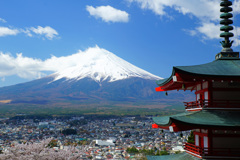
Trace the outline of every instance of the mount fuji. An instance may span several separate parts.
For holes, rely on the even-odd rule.
[[[54,77],[54,81],[64,78],[67,80],[75,80],[77,81],[85,78],[89,78],[95,81],[100,84],[100,83],[104,81],[111,82],[127,79],[132,78],[139,78],[152,80],[163,79],[150,73],[131,64],[110,52],[106,50],[102,49],[98,47],[94,47],[96,48],[91,48],[86,51],[88,52],[80,53],[79,52],[78,59],[78,63],[74,66],[67,68],[52,75],[50,76]]]
[[[28,82],[6,87],[0,88],[0,101],[5,101],[14,104],[58,104],[62,103],[81,104],[103,104],[126,103],[131,102],[136,103],[149,103],[161,101],[166,98],[164,94],[158,93],[155,92],[155,87],[157,87],[155,81],[161,79],[161,78],[135,66],[106,50],[97,47],[86,50],[88,52],[80,52],[75,60],[77,63],[74,65],[45,77]]]

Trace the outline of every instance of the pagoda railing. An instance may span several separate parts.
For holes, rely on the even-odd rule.
[[[192,152],[193,153],[198,155],[202,155],[202,148],[193,144],[189,143],[186,143],[184,147],[185,150],[188,151]]]
[[[240,101],[238,100],[231,101],[229,100],[210,100],[212,101],[208,100],[197,100],[199,101],[185,102],[184,101],[184,105],[187,107],[184,109],[192,109],[205,108],[207,109],[214,108],[212,109],[217,108],[223,109],[226,108],[233,108],[237,109],[238,107],[240,110]]]
[[[185,109],[195,109],[202,108],[204,105],[202,100],[197,100],[199,101],[185,102],[184,103],[185,107],[186,105]]]
[[[202,156],[218,156],[235,157],[240,157],[240,148],[214,148],[200,147],[190,143],[186,143],[184,148],[185,150],[197,155]]]

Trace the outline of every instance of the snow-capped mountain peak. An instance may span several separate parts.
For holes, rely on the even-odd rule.
[[[104,49],[97,47],[93,48],[89,48],[86,52],[80,52],[78,58],[78,64],[75,65],[53,74],[54,78],[54,81],[64,78],[68,79],[69,81],[70,79],[79,80],[85,78],[90,78],[96,81],[97,82],[101,82],[106,80],[110,82],[135,77],[139,77],[139,78],[156,80],[161,79],[163,79],[150,73],[131,64],[110,52]]]

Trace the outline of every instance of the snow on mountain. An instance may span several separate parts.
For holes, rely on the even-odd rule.
[[[162,78],[152,74],[131,64],[110,52],[104,49],[100,48],[96,46],[95,48],[90,48],[85,52],[80,52],[78,58],[78,64],[74,66],[67,68],[52,75],[53,77],[54,75],[54,81],[64,78],[68,80],[79,80],[85,78],[90,78],[96,81],[97,82],[101,82],[106,80],[109,82],[113,82],[119,80],[135,77],[146,79],[157,80]]]

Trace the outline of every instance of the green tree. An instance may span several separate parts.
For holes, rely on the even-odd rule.
[[[156,154],[156,156],[160,156],[160,151],[158,150]]]
[[[182,137],[183,137],[183,133],[181,132],[179,136]]]
[[[139,151],[139,152],[144,154],[145,155],[155,155],[155,150],[151,149],[148,150],[144,149],[142,150]]]
[[[195,144],[195,141],[193,132],[192,130],[188,138],[187,142],[193,144]]]
[[[77,133],[78,132],[74,129],[64,129],[62,132],[62,134],[67,135],[76,135]]]
[[[135,148],[137,147],[132,146],[134,147],[129,148],[128,147],[126,151],[129,153],[135,153],[133,154],[139,153],[138,149]]]
[[[53,148],[53,147],[57,147],[57,140],[51,140],[48,145],[48,147]]]
[[[161,152],[160,150],[160,155],[169,155],[169,154],[166,150],[162,150]]]
[[[86,145],[90,144],[90,142],[86,140],[81,140],[83,141],[79,141],[78,144],[81,145]]]
[[[161,151],[160,150],[159,155],[169,155],[169,153],[166,149],[166,147],[163,147]]]

